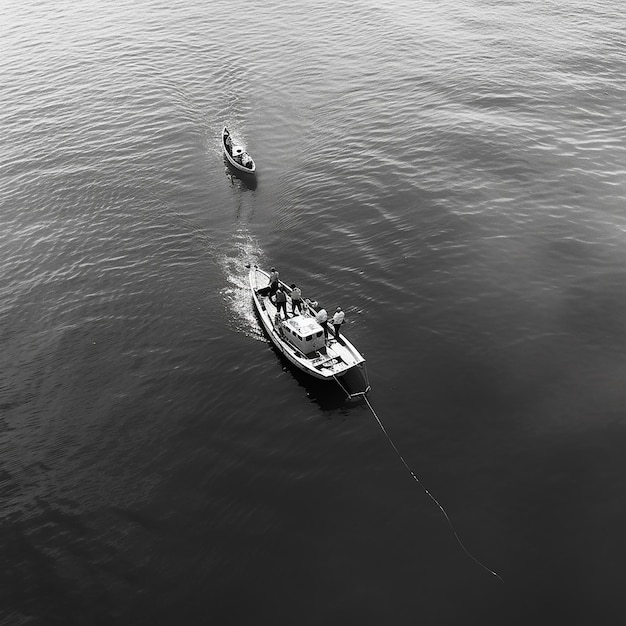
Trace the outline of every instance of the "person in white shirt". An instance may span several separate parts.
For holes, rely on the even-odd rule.
[[[345,319],[345,314],[342,310],[341,307],[337,307],[337,308],[332,321],[334,328],[335,339],[339,341],[340,331],[340,326],[344,323]]]
[[[316,322],[322,327],[324,331],[325,339],[327,339],[329,331],[327,322],[328,318],[327,312],[322,306],[317,312],[315,316]]]

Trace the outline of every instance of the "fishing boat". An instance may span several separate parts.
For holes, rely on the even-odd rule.
[[[251,265],[249,273],[249,283],[255,309],[266,333],[273,345],[293,365],[316,379],[337,382],[350,398],[365,396],[370,390],[364,358],[343,334],[337,340],[331,330],[326,335],[324,327],[316,320],[316,303],[307,299],[302,301],[302,310],[293,314],[289,286],[279,280],[279,284],[287,296],[286,307],[288,314],[278,313],[276,304],[269,295],[265,294],[270,278],[269,273]],[[347,378],[350,373],[350,384],[342,384]]]
[[[227,127],[224,127],[222,133],[222,145],[225,157],[228,161],[236,170],[250,174],[256,172],[256,166],[253,159],[243,147],[235,142]]]

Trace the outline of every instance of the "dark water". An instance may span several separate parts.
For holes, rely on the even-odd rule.
[[[0,359],[0,624],[617,624],[626,618],[622,597],[626,477],[626,265],[625,20],[620,2],[418,1],[214,2],[143,0],[117,3],[5,2],[0,9]],[[283,277],[329,308],[340,304],[348,313],[346,332],[368,360],[372,405],[409,465],[446,509],[467,549],[505,580],[501,584],[462,552],[440,511],[405,471],[365,404],[345,404],[339,390],[311,382],[283,365],[260,332],[246,289],[246,262],[277,265]],[[219,133],[226,123],[258,161],[256,185],[231,177],[220,154]]]

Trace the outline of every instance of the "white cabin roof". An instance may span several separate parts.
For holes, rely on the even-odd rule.
[[[316,322],[314,318],[299,315],[283,321],[283,324],[289,326],[294,333],[300,337],[304,338],[308,336],[313,335],[324,329]]]

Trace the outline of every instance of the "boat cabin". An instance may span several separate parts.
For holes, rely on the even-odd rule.
[[[319,350],[325,346],[325,340],[323,328],[312,318],[299,315],[294,317],[287,319],[282,322],[282,327],[285,337],[288,341],[305,355]]]

